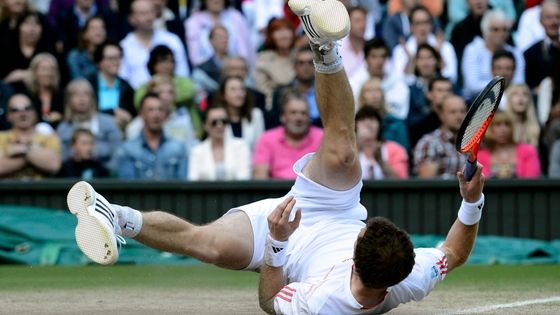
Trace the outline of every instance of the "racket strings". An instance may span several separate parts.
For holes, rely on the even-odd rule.
[[[494,110],[495,107],[498,100],[498,96],[502,88],[501,84],[496,84],[488,95],[482,102],[475,113],[468,126],[466,127],[464,135],[461,142],[461,147],[463,148],[470,144],[475,137],[478,133],[480,129]]]

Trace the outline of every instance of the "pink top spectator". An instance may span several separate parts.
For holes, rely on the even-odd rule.
[[[530,178],[539,177],[541,174],[541,166],[537,150],[531,145],[522,143],[516,145],[515,177],[520,178]],[[491,171],[493,170],[492,163],[491,154],[489,150],[485,148],[480,150],[478,154],[478,162],[484,166],[483,170],[483,174],[488,177],[496,177],[496,173]]]
[[[322,129],[317,127],[311,126],[308,134],[299,147],[293,147],[285,141],[284,131],[284,127],[280,126],[272,129],[262,134],[256,145],[253,160],[253,165],[270,165],[270,177],[277,179],[295,179],[296,175],[293,171],[293,164],[304,155],[308,153],[314,152],[319,148],[323,133]]]
[[[392,167],[394,171],[397,178],[404,179],[409,177],[408,169],[409,165],[408,159],[408,155],[406,151],[403,146],[396,142],[392,141],[385,141],[384,146],[386,151],[388,164]]]

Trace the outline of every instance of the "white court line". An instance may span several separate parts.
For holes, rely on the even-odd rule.
[[[477,314],[491,311],[504,308],[511,308],[524,306],[536,304],[544,304],[552,302],[560,302],[560,296],[551,296],[551,297],[539,299],[521,301],[512,303],[502,304],[496,304],[467,309],[456,311],[455,312],[442,314],[443,315],[449,315],[470,314]]]

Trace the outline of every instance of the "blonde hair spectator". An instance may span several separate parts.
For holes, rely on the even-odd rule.
[[[39,65],[44,62],[48,62],[54,70],[51,75],[50,86],[49,85],[50,90],[54,92],[58,90],[60,86],[60,74],[58,62],[52,54],[45,52],[37,54],[31,61],[29,69],[29,74],[24,80],[24,82],[29,91],[37,95],[40,85],[38,78]]]
[[[81,93],[85,96],[89,98],[89,102],[88,111],[90,117],[94,115],[97,111],[97,104],[95,100],[95,94],[93,88],[89,82],[85,79],[75,79],[68,84],[65,91],[64,104],[64,116],[66,121],[71,122],[75,115],[75,110],[71,104],[71,98]]]
[[[377,78],[371,78],[363,84],[359,94],[357,108],[358,110],[365,106],[369,106],[375,109],[384,116],[387,112],[388,105],[385,99],[385,94],[383,89],[381,80]]]
[[[537,118],[535,107],[529,87],[524,84],[516,84],[511,86],[506,90],[507,102],[504,111],[510,114],[513,120],[514,128],[514,132],[513,136],[515,141],[521,143],[527,143],[538,147],[540,132],[540,125]]]

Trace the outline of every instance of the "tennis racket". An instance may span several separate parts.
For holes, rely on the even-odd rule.
[[[465,118],[462,123],[457,135],[456,144],[456,149],[461,153],[467,155],[467,160],[465,174],[466,182],[471,180],[476,170],[478,151],[485,133],[493,118],[497,110],[504,91],[505,81],[503,77],[495,76],[476,98],[467,113]]]

